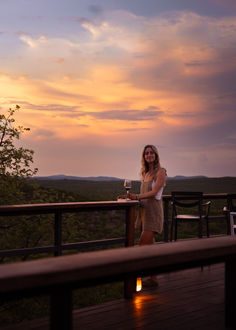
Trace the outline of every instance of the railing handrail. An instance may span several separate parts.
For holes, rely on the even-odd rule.
[[[10,297],[14,297],[17,293],[22,295],[36,293],[50,293],[52,298],[51,313],[51,329],[58,329],[64,323],[67,330],[72,328],[72,308],[68,308],[68,304],[72,307],[72,289],[76,286],[92,285],[101,282],[119,280],[125,279],[125,298],[131,297],[134,290],[134,278],[136,274],[158,273],[168,271],[189,267],[210,261],[217,262],[226,258],[231,255],[236,255],[236,248],[235,239],[231,237],[220,237],[221,243],[216,246],[212,243],[205,245],[208,240],[204,239],[190,242],[181,242],[142,247],[142,256],[133,252],[127,253],[128,249],[110,250],[95,252],[90,252],[89,255],[97,256],[102,253],[103,266],[94,264],[93,266],[82,262],[83,270],[79,269],[77,264],[82,260],[77,258],[86,258],[87,253],[76,255],[50,259],[43,259],[21,263],[7,264],[0,265],[0,292],[5,293],[3,298]],[[134,232],[135,208],[139,205],[139,201],[100,201],[95,202],[50,203],[42,204],[7,205],[0,206],[0,216],[35,214],[43,214],[54,213],[55,217],[55,242],[54,247],[49,247],[49,250],[54,252],[56,256],[60,256],[63,248],[61,233],[61,226],[62,214],[68,212],[77,212],[103,210],[119,210],[124,209],[126,212],[126,231],[125,246],[132,246],[134,243]],[[163,195],[165,220],[164,225],[164,240],[168,242],[168,206],[171,199],[171,195]],[[177,247],[181,243],[185,250],[174,253],[174,258],[170,259],[170,254],[164,254],[168,250],[163,250],[163,254],[157,258],[157,254],[163,249],[168,249],[170,247],[173,253],[173,248]],[[227,199],[227,193],[219,194],[204,194],[204,199]],[[49,265],[57,267],[46,274],[43,269],[47,272],[46,269]],[[112,257],[107,264],[106,257],[106,252]],[[229,275],[230,279],[234,279],[236,275],[233,268],[232,275]],[[227,305],[231,306],[231,298],[226,298]],[[34,274],[27,267],[28,263],[36,268],[30,267]],[[226,284],[230,287],[226,291],[231,292],[231,285]],[[66,315],[60,312],[64,310],[68,311]],[[114,260],[113,253],[118,253]],[[126,261],[125,265],[122,260],[122,256]],[[22,285],[22,281],[30,287]],[[46,282],[49,277],[52,282]],[[81,274],[88,272],[86,276]],[[20,266],[17,272],[17,265]],[[199,245],[203,248],[199,250]],[[81,277],[77,277],[79,272]],[[103,274],[100,272],[103,268]],[[162,265],[161,262],[167,263]],[[29,250],[25,252],[29,254]],[[119,260],[115,259],[119,256]],[[217,242],[215,237],[214,242]],[[134,251],[139,248],[134,248]],[[58,279],[61,278],[62,282]]]
[[[43,211],[54,212],[56,209],[65,211],[73,209],[74,210],[79,209],[83,209],[89,207],[90,209],[99,208],[124,208],[129,207],[130,204],[137,205],[140,203],[135,200],[128,201],[126,200],[123,201],[98,201],[78,202],[74,202],[52,203],[28,204],[14,205],[0,205],[0,215],[7,215],[12,212],[17,212],[17,214],[23,213],[26,211],[32,212],[39,211]],[[226,199],[228,195],[227,193],[217,193],[213,194],[209,193],[204,193],[203,196],[204,199],[212,198],[213,199]],[[163,201],[171,200],[172,196],[169,194],[163,196]]]
[[[74,212],[84,210],[88,211],[88,210],[92,211],[96,209],[126,209],[130,207],[130,206],[134,206],[139,205],[139,201],[135,200],[126,200],[122,201],[105,201],[83,202],[75,202],[53,203],[30,204],[12,205],[0,205],[0,216],[6,215],[10,215],[14,214],[21,215],[28,213],[54,213],[56,210],[66,212]]]
[[[228,193],[203,193],[203,199],[227,199]],[[167,195],[163,195],[163,201],[170,201],[172,199],[172,195],[170,194],[165,194]]]
[[[32,295],[46,293],[51,295],[51,329],[72,329],[72,290],[78,287],[95,285],[99,283],[110,282],[145,275],[156,274],[180,269],[184,269],[208,263],[226,262],[225,286],[226,323],[230,325],[235,325],[234,313],[235,307],[235,299],[231,297],[236,293],[234,282],[235,278],[236,237],[232,236],[217,238],[210,238],[194,241],[176,242],[168,244],[143,246],[116,249],[93,252],[89,252],[76,255],[30,261],[19,263],[0,265],[0,295],[6,299],[12,299],[17,295],[30,296]]]
[[[125,238],[117,238],[110,241],[108,243],[113,244],[120,244],[122,239],[126,246],[130,246],[134,245],[134,232],[135,210],[136,206],[139,205],[139,201],[123,200],[125,201],[109,201],[87,202],[52,203],[38,204],[10,205],[0,205],[0,216],[15,216],[35,214],[54,214],[55,219],[54,222],[54,246],[43,247],[38,247],[9,250],[0,250],[0,257],[19,255],[26,255],[38,253],[50,253],[54,252],[55,257],[61,255],[64,249],[77,249],[85,244],[78,242],[67,244],[63,244],[62,239],[62,214],[68,212],[74,213],[75,212],[88,212],[106,210],[126,210],[125,218],[126,226]],[[108,240],[96,241],[86,242],[87,246],[91,246],[106,245]]]
[[[0,205],[0,216],[15,216],[37,214],[49,214],[54,213],[55,217],[55,245],[44,249],[40,248],[34,248],[10,250],[0,250],[0,256],[11,256],[21,254],[41,253],[46,251],[50,253],[54,251],[55,255],[60,255],[63,249],[72,248],[78,248],[79,246],[78,241],[73,245],[66,245],[62,246],[61,239],[61,218],[63,213],[75,213],[84,211],[89,212],[103,210],[119,210],[124,209],[127,213],[130,208],[134,208],[139,205],[138,201],[118,201],[102,201],[80,202],[49,203],[14,205]],[[164,241],[169,241],[169,215],[168,217],[169,209],[169,203],[171,199],[171,195],[163,195],[164,213]],[[203,194],[203,199],[227,199],[228,193],[218,193],[216,194]],[[114,239],[114,244],[122,239],[118,237],[116,242]],[[94,246],[93,242],[90,246]],[[126,241],[128,239],[126,234]]]
[[[54,258],[48,258],[0,265],[0,294],[45,288],[49,291],[53,291],[55,286],[66,284],[78,285],[79,283],[93,285],[100,281],[104,282],[111,281],[118,278],[123,279],[129,276],[136,276],[144,273],[146,274],[154,272],[158,274],[164,272],[173,270],[193,267],[205,262],[220,262],[228,256],[236,255],[236,236],[227,236],[223,237],[205,238],[201,240],[181,241],[174,242],[167,244],[158,244],[143,246],[136,246],[125,248],[119,248],[99,251],[87,252]]]

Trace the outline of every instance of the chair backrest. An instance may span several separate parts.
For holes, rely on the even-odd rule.
[[[227,194],[227,206],[228,210],[232,212],[236,212],[236,194]]]
[[[201,192],[178,191],[177,191],[173,191],[172,193],[171,191],[172,201],[172,207],[173,213],[177,214],[176,206],[189,208],[198,206],[198,210],[200,215],[202,214],[202,205],[203,193]]]

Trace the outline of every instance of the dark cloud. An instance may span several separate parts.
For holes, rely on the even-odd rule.
[[[201,117],[202,115],[201,113],[190,111],[184,111],[186,112],[181,112],[175,113],[167,112],[165,113],[165,117],[178,118],[192,118]]]
[[[79,106],[67,106],[59,104],[50,104],[38,105],[34,104],[24,101],[13,99],[9,99],[9,101],[7,102],[17,104],[21,107],[24,108],[30,108],[31,110],[44,111],[59,112],[76,113]]]
[[[189,66],[192,67],[190,66],[198,67],[205,66],[211,64],[212,64],[212,62],[208,62],[199,60],[195,60],[188,62],[184,63],[185,66]]]
[[[151,120],[158,116],[160,116],[165,113],[164,112],[154,107],[152,108],[153,107],[142,110],[113,110],[94,112],[79,112],[78,115],[80,116],[84,116],[88,115],[93,117],[97,119],[112,120],[134,121],[138,121]]]
[[[90,116],[96,119],[103,120],[111,120],[134,121],[142,121],[151,120],[157,117],[164,115],[164,112],[155,106],[150,106],[143,110],[117,110],[97,111],[99,112],[91,111],[83,111],[79,110],[80,106],[67,106],[59,104],[54,104],[38,105],[32,104],[28,102],[23,101],[19,101],[14,100],[14,103],[18,104],[22,107],[29,108],[32,110],[41,111],[60,112],[60,116],[68,117],[73,118],[78,118],[86,116]]]
[[[206,79],[202,79],[202,82],[206,81],[205,82],[205,86],[209,87],[208,88],[208,91],[214,91],[218,94],[235,94],[236,78],[236,68],[232,68],[231,70],[227,70],[224,72],[217,73]],[[223,64],[222,62],[222,66],[223,68]]]
[[[72,17],[72,20],[81,24],[85,24],[93,22],[91,20],[85,17]]]
[[[33,134],[38,137],[50,137],[54,136],[54,132],[49,130],[42,129],[38,129],[34,131],[33,130]]]
[[[72,98],[79,101],[84,100],[90,100],[91,102],[92,97],[81,94],[79,94],[63,91],[52,87],[41,85],[43,86],[39,86],[40,91],[48,95],[54,96],[55,98],[57,97],[61,99],[64,98]]]
[[[235,99],[236,97],[236,92],[234,93],[227,93],[217,96],[218,99],[230,99],[228,98],[232,99],[231,98]]]
[[[160,66],[153,67],[147,70],[146,68],[135,68],[135,71],[131,72],[130,77],[133,84],[139,88],[144,88],[150,90],[169,91],[169,93],[184,93],[203,95],[236,95],[235,91],[236,81],[236,68],[234,64],[230,69],[224,68],[225,64],[223,61],[218,63],[218,67],[223,69],[219,72],[213,72],[210,74],[198,73],[200,74],[190,73],[186,75],[181,64],[174,60],[168,60]],[[210,72],[211,68],[206,65],[204,69],[204,64],[196,63],[192,65],[201,67],[206,72]],[[233,56],[231,57],[231,64],[233,60]]]
[[[50,104],[46,105],[31,105],[31,109],[43,111],[62,112],[76,112],[76,108],[77,109],[79,108],[76,106],[67,106],[56,104]]]
[[[208,1],[214,5],[218,5],[228,9],[231,10],[236,8],[236,5],[235,0],[210,0]]]
[[[88,8],[90,12],[97,15],[97,14],[101,14],[103,11],[103,7],[100,5],[90,5]]]
[[[203,1],[189,0],[183,0],[179,1],[173,0],[145,0],[147,1],[139,0],[132,1],[122,0],[117,1],[109,1],[110,3],[109,5],[127,10],[138,15],[142,15],[153,16],[160,12],[164,13],[170,11],[176,11],[189,10],[201,14],[216,17],[228,15],[232,15],[232,8],[235,8],[235,0],[207,0]]]
[[[147,130],[147,131],[151,129],[148,127],[139,127],[135,128],[131,127],[128,127],[123,129],[118,129],[114,128],[113,131],[116,132],[130,133],[135,132],[133,133],[145,130]]]
[[[39,21],[44,20],[45,17],[43,16],[29,16],[23,15],[25,16],[21,16],[20,18],[25,21],[26,20],[35,22],[33,21]]]
[[[176,147],[189,148],[205,148],[209,148],[209,150],[214,147],[223,145],[225,146],[231,147],[235,140],[236,139],[231,137],[234,136],[235,128],[235,121],[225,119],[220,122],[216,123],[211,123],[198,127],[184,128],[172,128],[171,134],[168,129],[168,136],[165,136],[165,140],[168,140],[168,144]]]

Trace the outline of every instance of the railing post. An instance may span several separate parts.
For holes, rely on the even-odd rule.
[[[225,262],[225,323],[226,327],[231,327],[229,328],[235,329],[236,327],[236,280],[235,282],[236,276],[236,256],[227,257],[227,258]]]
[[[231,231],[230,218],[230,214],[231,206],[233,205],[231,205],[229,197],[227,195],[227,210],[225,214],[226,218],[227,226],[227,235],[231,235]]]
[[[136,207],[134,206],[130,206],[126,211],[126,230],[125,245],[126,247],[130,246],[134,246],[135,232],[135,211]]]
[[[54,233],[54,245],[56,249],[56,250],[54,253],[55,256],[60,256],[62,253],[62,214],[60,210],[58,210],[55,212],[55,216]]]
[[[167,242],[169,241],[169,201],[168,199],[164,199],[164,241]]]
[[[72,290],[70,289],[62,289],[58,288],[58,291],[54,291],[51,295],[51,311],[50,326],[50,330],[56,330],[60,329],[65,330],[72,330],[72,313],[73,309],[72,294]]]
[[[126,247],[133,246],[134,246],[135,236],[135,214],[136,207],[134,206],[130,206],[126,211],[126,230],[125,245]],[[132,299],[135,291],[136,283],[136,278],[129,278],[124,281],[124,297],[127,299]]]

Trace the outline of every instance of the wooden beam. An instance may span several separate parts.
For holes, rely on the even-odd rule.
[[[78,286],[90,286],[99,283],[132,278],[141,274],[147,274],[158,273],[193,267],[202,263],[217,262],[226,261],[226,323],[235,328],[236,324],[235,314],[236,308],[234,279],[235,281],[236,235],[218,238],[209,238],[200,240],[187,241],[145,246],[140,246],[93,252],[85,253],[69,256],[65,256],[18,263],[0,265],[0,295],[2,300],[11,299],[17,296],[27,296],[46,293],[51,295],[51,330],[59,329],[72,330],[72,290]],[[233,297],[231,292],[233,289]]]
[[[0,205],[0,215],[2,216],[26,214],[37,214],[54,213],[56,209],[65,212],[79,212],[84,211],[89,212],[93,211],[102,210],[127,209],[132,206],[138,206],[140,201],[134,200],[127,201],[125,200],[123,201],[109,201],[87,202],[82,202],[60,203],[25,204],[23,205]]]
[[[108,282],[112,279],[123,279],[140,274],[150,274],[154,271],[157,273],[184,268],[192,267],[205,262],[216,262],[224,260],[227,256],[236,255],[236,236],[227,236],[199,240],[175,242],[171,243],[146,246],[139,246],[92,252],[88,252],[80,254],[55,258],[49,258],[10,264],[6,264],[0,265],[0,294],[15,292],[21,292],[27,290],[34,291],[35,289],[50,288],[66,284],[92,285],[100,281]]]
[[[55,290],[51,295],[51,306],[50,329],[53,330],[63,329],[68,330],[72,329],[72,315],[73,305],[72,301],[73,299],[72,294],[72,290],[64,289],[59,290]]]
[[[126,210],[126,233],[125,238],[126,236],[125,246],[128,247],[134,246],[135,240],[135,219],[136,217],[135,206],[132,207]],[[136,277],[133,277],[125,279],[124,284],[124,297],[127,299],[132,299],[135,292],[136,282]]]
[[[232,327],[232,329],[236,329],[236,275],[236,256],[230,256],[226,258],[225,267],[225,323],[227,327]]]
[[[31,204],[17,205],[0,205],[0,216],[27,214],[37,214],[54,213],[54,211],[59,209],[65,212],[75,212],[83,210],[84,211],[93,211],[97,209],[123,209],[128,208],[133,205],[139,206],[139,201],[133,200],[129,201],[123,200],[125,201],[106,201],[84,202],[58,203]],[[219,193],[217,194],[203,194],[203,199],[227,199],[227,193]],[[163,195],[163,201],[171,201],[171,195]]]

